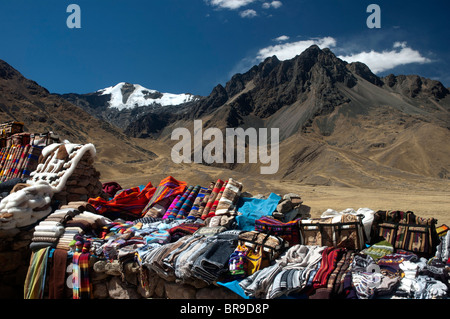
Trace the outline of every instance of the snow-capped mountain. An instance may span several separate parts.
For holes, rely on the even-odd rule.
[[[180,94],[164,93],[154,90],[148,89],[138,84],[133,84],[122,82],[116,85],[97,91],[101,95],[110,95],[109,104],[109,108],[117,108],[118,110],[131,109],[138,107],[154,105],[167,106],[174,106],[194,101],[198,98],[191,94]]]
[[[124,81],[113,86],[102,89],[92,93],[82,94],[71,93],[61,95],[63,98],[87,111],[91,114],[98,118],[106,121],[124,130],[129,124],[150,113],[160,116],[162,113],[173,114],[183,110],[186,107],[200,99],[200,96],[187,93],[180,94],[164,93],[152,89],[148,89],[138,84],[131,84]]]

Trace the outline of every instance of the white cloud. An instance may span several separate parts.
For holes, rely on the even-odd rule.
[[[353,53],[353,54],[343,56],[339,56],[339,58],[350,63],[358,61],[365,64],[376,74],[396,67],[402,65],[413,63],[429,63],[431,60],[423,56],[419,52],[408,47],[406,42],[395,42],[392,50],[379,52],[372,50],[368,52]]]
[[[265,9],[274,8],[276,9],[282,6],[283,5],[281,1],[272,1],[271,3],[267,2],[263,3],[262,7]]]
[[[205,0],[207,3],[213,6],[220,8],[234,10],[238,9],[252,3],[256,1],[257,0]]]
[[[240,16],[243,18],[252,18],[257,16],[257,12],[255,10],[251,9],[247,9],[247,10],[240,12]]]
[[[272,46],[267,47],[259,50],[257,55],[256,60],[260,62],[266,58],[271,56],[276,55],[279,60],[285,60],[293,58],[297,55],[301,54],[305,50],[314,44],[318,46],[322,49],[327,47],[330,48],[336,46],[336,40],[331,37],[323,37],[325,38],[312,39],[280,44]]]
[[[389,50],[379,51],[372,50],[367,52],[365,51],[348,54],[342,54],[337,57],[349,63],[358,61],[365,64],[376,74],[396,67],[402,65],[414,63],[429,63],[431,60],[423,56],[420,52],[409,47],[406,42],[400,42],[398,41],[393,43],[393,48]],[[335,48],[341,52],[345,52],[345,48],[338,48],[336,39],[332,37],[328,37],[290,42],[284,42],[290,38],[286,36],[281,36],[273,40],[283,43],[263,48],[259,50],[256,57],[253,61],[257,63],[261,62],[268,57],[275,55],[281,60],[286,60],[291,59],[300,54],[312,45],[316,45],[322,48]]]
[[[273,41],[281,42],[286,41],[290,39],[290,37],[285,35],[283,35],[278,37],[272,40],[275,40]]]
[[[395,48],[400,48],[398,47],[404,48],[408,45],[407,44],[406,42],[395,42],[393,46]]]

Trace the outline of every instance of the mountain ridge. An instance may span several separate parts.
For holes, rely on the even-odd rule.
[[[139,107],[125,110],[131,115],[119,126],[90,112],[89,107],[108,102],[108,97],[97,92],[87,94],[75,104],[66,96],[50,93],[35,82],[16,75],[4,62],[0,66],[0,90],[4,93],[0,100],[0,113],[26,122],[28,126],[55,130],[63,135],[83,141],[94,140],[100,150],[106,148],[104,136],[117,135],[100,158],[105,171],[111,172],[111,161],[133,164],[127,168],[123,165],[115,171],[131,174],[142,172],[147,161],[158,158],[151,150],[156,150],[165,170],[177,169],[176,165],[170,162],[170,150],[176,142],[171,140],[171,134],[176,127],[192,128],[194,118],[202,120],[203,128],[280,128],[280,169],[276,174],[263,179],[293,180],[305,184],[379,187],[389,183],[408,185],[415,180],[450,180],[450,146],[444,142],[450,138],[450,93],[440,82],[415,75],[390,75],[378,78],[366,65],[359,62],[347,63],[336,57],[331,50],[312,46],[291,60],[280,61],[276,56],[270,57],[242,74],[235,74],[225,85],[219,84],[213,88],[210,94],[187,103],[157,107],[139,114]],[[230,163],[204,166],[210,168],[228,169],[233,172],[258,176],[260,166],[248,163]],[[116,148],[131,149],[127,154],[116,154]],[[125,88],[123,97],[132,95]],[[156,97],[160,95],[156,92],[148,92]],[[101,132],[95,132],[92,127],[99,128]],[[57,111],[67,108],[68,112]],[[74,119],[73,113],[79,113]]]

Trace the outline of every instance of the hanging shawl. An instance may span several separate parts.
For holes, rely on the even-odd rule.
[[[47,265],[50,248],[51,247],[47,247],[32,253],[30,263],[24,285],[24,299],[43,299],[44,290],[47,270]]]

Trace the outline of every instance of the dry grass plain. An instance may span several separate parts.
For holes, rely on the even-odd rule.
[[[369,208],[373,210],[395,210],[412,211],[422,217],[435,217],[438,221],[438,225],[445,224],[450,226],[450,180],[419,177],[415,180],[398,178],[388,183],[375,183],[376,187],[307,185],[294,180],[281,180],[257,174],[206,166],[197,164],[174,164],[170,157],[170,148],[153,144],[140,146],[150,149],[159,156],[155,159],[119,164],[105,163],[98,160],[95,165],[101,173],[102,182],[116,181],[124,188],[147,184],[150,181],[155,187],[160,180],[168,176],[193,184],[208,185],[219,178],[226,179],[231,177],[243,183],[243,190],[252,194],[269,194],[273,192],[278,194],[297,193],[302,197],[304,204],[311,207],[311,217],[318,217],[329,208],[339,211],[349,208]],[[114,153],[109,156],[114,157]]]

